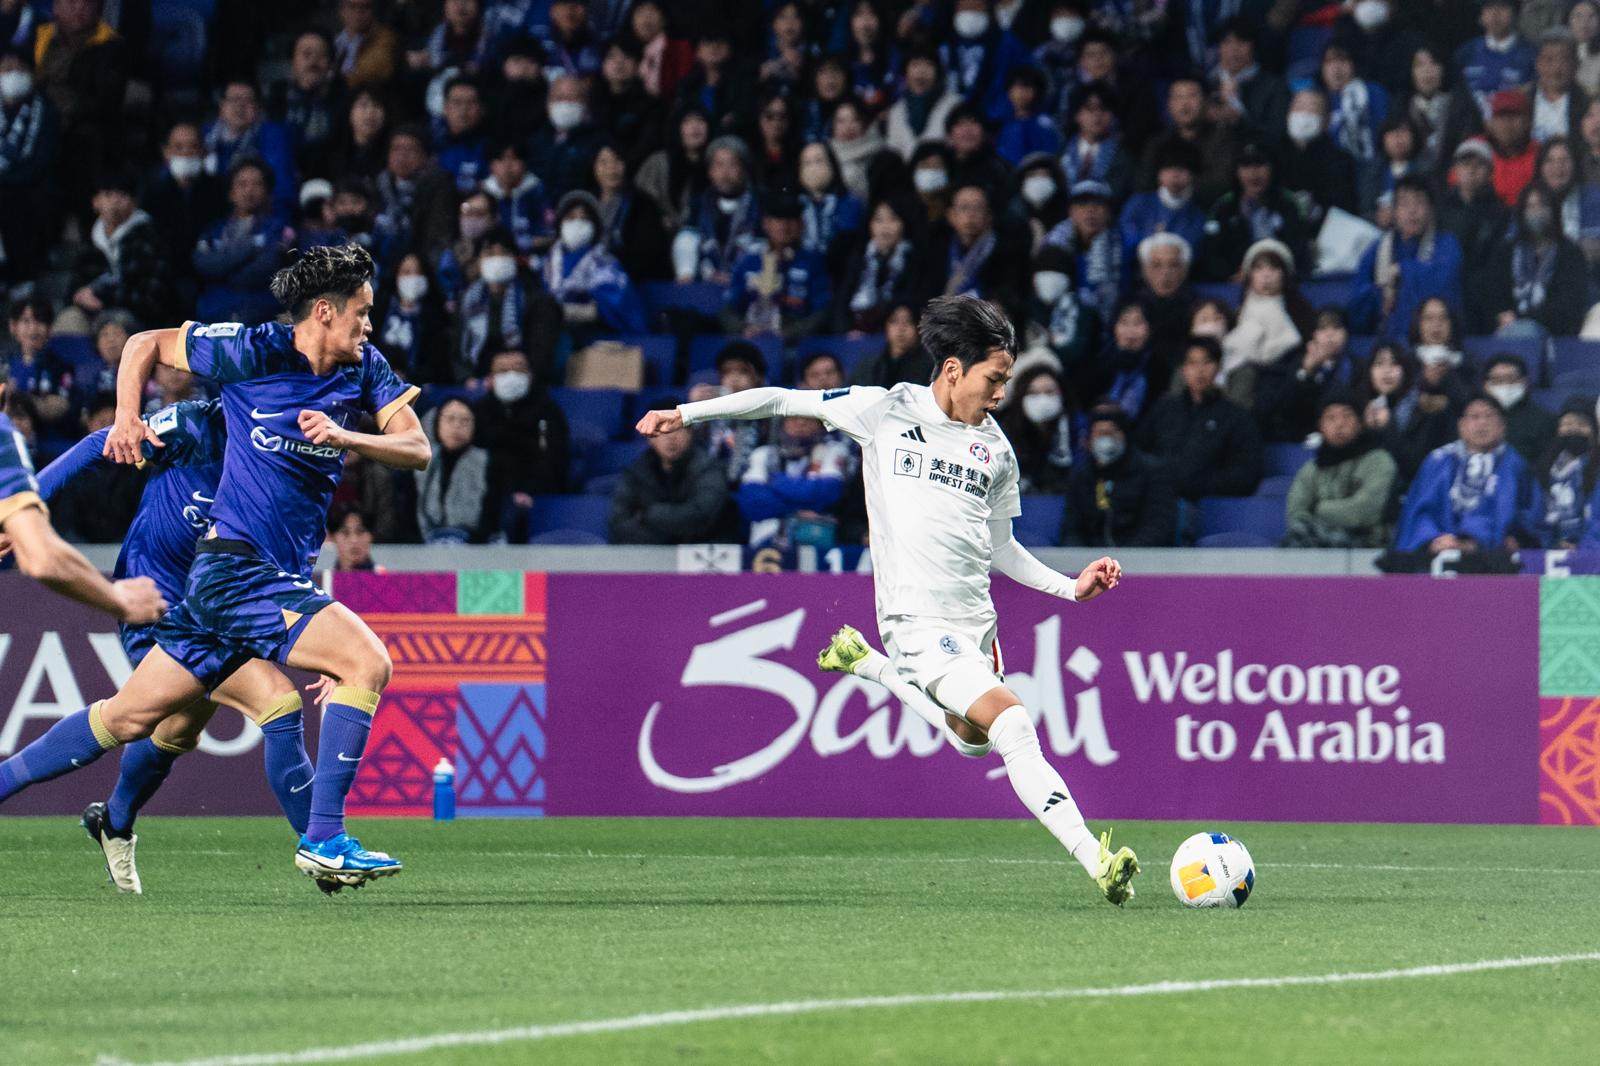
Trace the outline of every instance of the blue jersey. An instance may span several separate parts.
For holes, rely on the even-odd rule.
[[[421,391],[401,380],[374,346],[362,344],[359,361],[318,376],[293,344],[293,327],[275,322],[246,327],[238,323],[201,324],[185,322],[179,367],[221,384],[227,438],[221,480],[211,514],[214,535],[248,543],[262,559],[291,574],[312,569],[324,538],[324,519],[343,471],[343,450],[309,442],[297,427],[301,410],[321,410],[343,427],[353,426],[363,414],[372,414],[380,429]]]
[[[222,407],[218,400],[185,401],[160,410],[145,420],[165,446],[144,445],[145,467],[151,471],[134,518],[123,541],[113,576],[151,578],[169,603],[181,601],[198,540],[209,527],[211,508],[222,473],[225,436]],[[109,428],[92,433],[39,473],[39,492],[46,501],[53,499],[77,474],[115,464],[102,454]]]
[[[43,506],[25,442],[8,418],[0,412],[0,527],[13,515],[30,506]]]

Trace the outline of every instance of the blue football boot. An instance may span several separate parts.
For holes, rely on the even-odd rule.
[[[313,843],[304,836],[300,839],[294,859],[297,868],[322,884],[329,881],[346,886],[358,886],[368,881],[398,873],[403,867],[401,862],[385,853],[365,850],[357,840],[344,832],[324,841]]]

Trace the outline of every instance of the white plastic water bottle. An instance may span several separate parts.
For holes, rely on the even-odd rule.
[[[433,771],[434,792],[433,805],[434,820],[443,821],[455,820],[456,814],[455,769],[447,758],[441,757]]]

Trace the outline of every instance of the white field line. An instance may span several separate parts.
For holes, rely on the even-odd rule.
[[[820,862],[931,865],[957,864],[1075,866],[1073,860],[966,856],[818,855],[770,855],[568,852],[499,851],[466,851],[454,853],[479,858],[524,858],[548,860],[575,860],[627,861],[664,860],[706,862],[816,863]],[[1266,869],[1299,869],[1404,872],[1436,872],[1542,874],[1600,876],[1600,868],[1564,868],[1497,866],[1459,866],[1294,862],[1272,862],[1265,864]],[[222,856],[254,854],[245,850],[162,849],[163,854]]]
[[[476,1047],[645,1030],[697,1023],[803,1015],[816,1013],[974,1003],[1122,998],[1246,989],[1270,989],[1351,984],[1434,977],[1600,961],[1600,951],[1573,954],[1503,958],[1373,971],[1187,981],[1168,981],[1100,987],[949,992],[739,1004],[491,1030],[451,1032],[401,1039],[282,1052],[233,1055],[148,1064],[144,1066],[285,1066],[346,1061],[464,1047]],[[125,1060],[101,1057],[98,1066],[130,1066]]]

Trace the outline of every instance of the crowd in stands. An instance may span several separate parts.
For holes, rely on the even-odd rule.
[[[1057,504],[1027,541],[1108,546],[1242,543],[1389,548],[1394,559],[1600,543],[1595,392],[1600,384],[1600,271],[1600,0],[273,0],[0,0],[0,282],[8,299],[7,408],[40,465],[110,419],[121,344],[135,330],[184,320],[262,322],[278,314],[267,280],[303,248],[355,240],[379,263],[372,341],[418,385],[436,461],[413,478],[351,459],[328,532],[368,563],[372,541],[863,544],[859,451],[820,422],[723,423],[630,444],[626,428],[646,408],[773,383],[816,389],[929,381],[934,363],[917,342],[917,310],[937,294],[976,294],[1004,306],[1024,346],[1000,420],[1021,459],[1024,493]],[[58,504],[56,521],[79,540],[118,540],[139,495],[138,474],[124,470]],[[208,388],[166,369],[149,385],[150,410]]]

